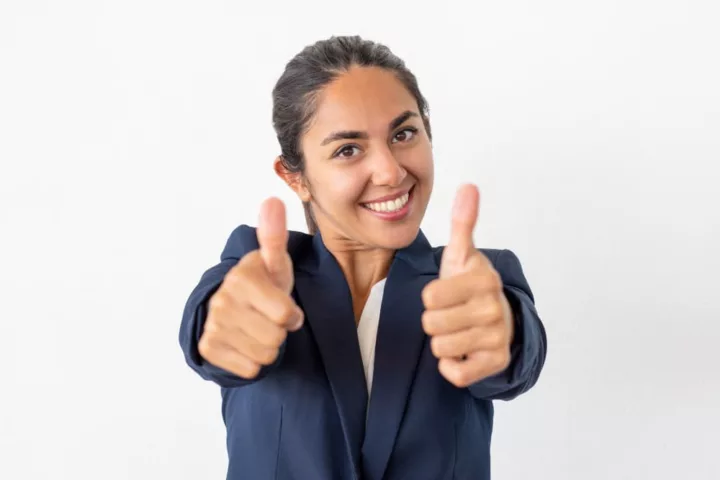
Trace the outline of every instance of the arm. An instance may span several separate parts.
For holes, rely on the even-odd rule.
[[[514,320],[514,334],[511,346],[511,363],[505,371],[482,380],[468,387],[472,395],[479,399],[492,400],[510,400],[529,390],[537,381],[545,362],[547,343],[546,332],[534,305],[534,297],[522,270],[520,262],[516,255],[508,250],[502,250],[493,260],[494,267],[502,278],[505,295],[511,307]]]
[[[241,386],[254,382],[261,378],[281,361],[284,350],[284,345],[280,347],[280,352],[274,364],[262,368],[257,377],[251,380],[245,379],[215,366],[206,361],[200,354],[198,350],[198,343],[202,334],[208,310],[208,301],[221,285],[225,276],[238,262],[245,254],[258,248],[258,244],[255,229],[242,224],[232,232],[222,253],[220,263],[207,270],[202,276],[198,284],[191,293],[185,305],[179,333],[179,342],[187,364],[204,379],[215,382],[222,387],[228,388]]]

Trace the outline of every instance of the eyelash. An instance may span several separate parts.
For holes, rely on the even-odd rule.
[[[418,129],[414,127],[406,127],[399,131],[394,134],[393,139],[393,143],[395,143],[394,140],[397,135],[404,132],[410,132],[413,136],[409,140],[405,140],[405,142],[412,140],[414,137],[414,135],[418,133]],[[355,148],[360,149],[357,145],[352,144],[348,144],[341,147],[333,154],[333,158],[336,158],[342,156],[341,153],[349,148]]]
[[[397,135],[404,132],[408,132],[412,133],[413,137],[410,139],[411,140],[418,131],[418,129],[414,127],[406,127],[399,131],[393,136],[393,141]],[[406,141],[410,141],[409,140],[406,140]]]

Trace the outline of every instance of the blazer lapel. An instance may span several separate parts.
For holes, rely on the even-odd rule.
[[[360,466],[360,451],[364,434],[367,402],[368,395],[355,323],[350,291],[341,269],[334,258],[324,246],[318,233],[313,239],[313,252],[309,255],[301,255],[302,262],[296,266],[295,287],[302,308],[306,315],[306,320],[317,344],[334,399],[336,403],[349,455],[357,472]]]
[[[438,269],[433,250],[421,230],[415,241],[408,247],[397,252],[389,273],[384,291],[375,354],[375,366],[365,436],[362,447],[363,471],[367,479],[380,480],[385,472],[400,426],[421,351],[426,337],[421,324],[421,316],[424,308],[420,294],[425,285],[438,276]]]

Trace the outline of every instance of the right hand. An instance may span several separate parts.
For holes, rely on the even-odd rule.
[[[257,232],[259,249],[245,255],[226,275],[220,287],[209,301],[209,309],[203,332],[198,345],[199,352],[205,360],[216,366],[246,379],[255,378],[263,365],[270,365],[275,361],[288,332],[301,329],[305,316],[290,295],[294,282],[292,261],[287,251],[288,232],[286,227],[285,208],[281,200],[271,197],[262,204]]]

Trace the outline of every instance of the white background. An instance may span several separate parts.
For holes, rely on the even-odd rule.
[[[719,339],[720,205],[720,10],[714,1],[490,2],[268,2],[266,7],[238,1],[0,1],[0,468],[1,479],[224,479],[226,458],[218,388],[201,380],[185,364],[176,338],[184,302],[204,270],[216,263],[227,236],[240,223],[255,224],[259,203],[270,194],[287,200],[292,229],[305,230],[300,204],[270,170],[278,148],[271,126],[271,89],[287,61],[305,45],[333,34],[358,34],[388,44],[414,71],[431,106],[437,179],[432,201],[423,227],[433,243],[444,244],[449,234],[448,212],[458,183],[476,181],[483,195],[477,245],[513,249],[523,262],[549,335],[549,354],[539,385],[516,401],[498,404],[493,450],[493,479],[719,479],[720,383]]]

